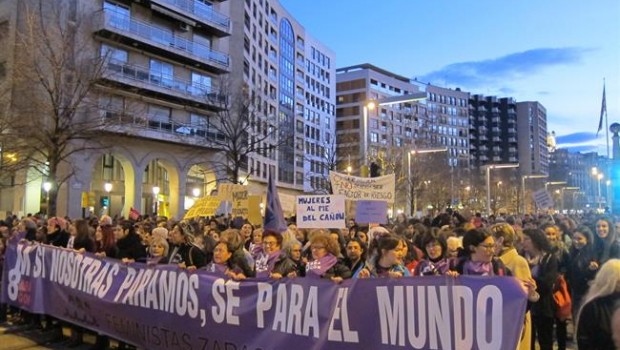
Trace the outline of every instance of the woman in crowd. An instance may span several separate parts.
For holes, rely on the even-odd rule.
[[[602,265],[587,293],[583,300],[584,302],[580,310],[577,319],[576,336],[579,349],[597,350],[610,349],[614,349],[614,344],[612,339],[611,322],[615,304],[620,300],[620,259],[609,259],[606,263]]]
[[[302,247],[303,247],[302,243],[296,240],[292,240],[287,243],[285,249],[288,256],[295,265],[296,275],[300,277],[305,277],[306,268],[307,260],[306,258],[302,256]]]
[[[599,267],[611,258],[620,258],[620,241],[618,241],[617,233],[614,229],[613,223],[609,218],[601,217],[596,222],[595,226],[596,234],[594,238],[594,244],[597,263]]]
[[[426,233],[421,242],[424,254],[423,258],[417,265],[413,274],[414,276],[445,275],[450,269],[452,260],[447,258],[446,255],[447,247],[446,242],[442,237],[438,237],[431,233]]]
[[[116,239],[114,234],[114,230],[111,224],[100,223],[95,230],[96,255],[100,257],[105,257],[116,258],[118,254],[118,249],[116,245]]]
[[[409,272],[403,264],[406,244],[403,240],[391,234],[379,236],[375,238],[376,242],[374,258],[371,274],[376,277],[385,277],[396,278],[410,276]]]
[[[352,278],[365,278],[370,276],[370,271],[366,263],[367,251],[367,247],[362,241],[357,238],[350,238],[350,239],[346,246],[346,256],[344,260],[345,265],[352,271]]]
[[[235,229],[228,229],[220,233],[220,242],[225,242],[230,243],[233,250],[232,252],[233,254],[231,260],[232,264],[237,266],[242,269],[243,273],[246,277],[254,277],[254,260],[249,252],[244,248],[244,244],[243,240],[239,231]]]
[[[262,236],[262,248],[255,261],[255,277],[267,277],[275,279],[279,279],[283,277],[296,277],[296,264],[287,256],[285,252],[281,250],[283,238],[281,234],[267,230]]]
[[[525,258],[519,255],[514,245],[517,240],[517,234],[513,227],[506,223],[500,223],[491,227],[491,231],[495,239],[496,245],[496,254],[502,262],[511,272],[511,274],[522,282],[528,291],[528,301],[533,303],[538,301],[540,296],[536,290],[536,285],[535,281],[532,277],[528,262]],[[531,333],[532,331],[530,310],[528,310],[525,315],[522,332],[517,349],[523,350],[527,350],[531,349]]]
[[[543,229],[552,247],[553,252],[558,262],[558,273],[565,276],[568,269],[569,261],[568,249],[567,249],[563,239],[563,232],[559,225],[551,224],[543,225]],[[562,350],[566,348],[567,330],[567,325],[568,319],[561,319],[554,315],[554,321],[556,328],[556,332],[559,349]],[[568,229],[566,225],[562,225],[564,229]]]
[[[531,308],[532,316],[532,349],[534,349],[534,341],[537,340],[541,350],[551,350],[553,347],[553,331],[555,315],[555,308],[553,298],[553,286],[558,276],[558,262],[557,258],[553,252],[553,248],[546,235],[541,229],[527,229],[523,231],[524,236],[522,244],[527,259],[533,276],[536,282],[537,290],[540,296],[538,302],[534,303]],[[562,345],[566,347],[566,333],[562,334],[557,334],[558,345],[562,350]]]
[[[203,269],[206,271],[227,276],[235,280],[241,280],[246,278],[241,268],[232,261],[232,257],[235,250],[234,246],[229,242],[220,241],[215,247],[213,251],[213,261],[206,265]]]
[[[249,223],[244,223],[239,231],[241,235],[243,242],[244,248],[249,251],[251,251],[250,247],[253,242],[254,235],[255,229],[253,225]]]
[[[150,240],[150,244],[148,248],[148,253],[147,264],[155,264],[166,263],[166,259],[169,253],[169,245],[166,239],[158,235],[154,235]]]
[[[589,283],[593,280],[598,270],[594,249],[594,239],[592,231],[586,226],[579,226],[573,234],[573,242],[569,254],[569,262],[567,274],[566,276],[569,284],[572,299],[573,319],[576,319],[576,315],[581,305],[581,301],[588,290]]]
[[[181,221],[175,225],[170,235],[170,244],[171,242],[170,252],[168,256],[168,263],[177,265],[182,268],[193,269],[200,268],[206,265],[205,255],[200,248],[193,244],[194,227],[189,222]]]
[[[306,277],[311,277],[329,279],[339,284],[344,279],[351,278],[352,274],[350,269],[337,259],[340,249],[338,243],[329,236],[329,234],[322,232],[315,232],[309,240],[312,259],[306,266]]]
[[[454,275],[454,273],[468,275],[491,276],[504,276],[508,274],[503,263],[498,259],[494,257],[495,253],[495,241],[490,232],[485,229],[473,229],[466,232],[463,238],[463,248],[460,252],[456,265],[451,271],[446,274],[450,275]]]
[[[88,252],[92,253],[96,252],[96,246],[95,242],[91,236],[90,232],[90,228],[87,221],[83,219],[78,219],[73,222],[69,227],[72,237],[74,237],[73,242],[73,249],[79,252]]]

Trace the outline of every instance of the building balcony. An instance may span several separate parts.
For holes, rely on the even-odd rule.
[[[118,111],[107,109],[101,109],[100,113],[103,120],[103,124],[102,129],[108,132],[169,142],[185,144],[189,144],[217,149],[221,143],[225,141],[226,137],[220,131],[203,124],[195,124],[183,123],[172,120],[163,120],[159,117],[146,114],[142,115],[135,114],[124,111]]]
[[[151,72],[147,68],[115,60],[109,60],[105,66],[102,79],[102,83],[144,95],[149,95],[161,99],[171,100],[177,103],[183,104],[205,109],[216,110],[220,110],[224,108],[226,103],[226,98],[218,93],[214,88],[197,83],[185,81],[172,77],[165,76],[159,73]]]
[[[142,50],[152,52],[158,55],[172,59],[181,63],[196,67],[219,74],[229,72],[229,56],[194,41],[177,36],[170,30],[163,28],[116,13],[110,10],[97,11],[97,23],[95,33],[99,37],[120,42]]]
[[[230,35],[230,21],[229,17],[219,12],[201,1],[189,0],[150,0],[152,9],[155,11],[168,15],[185,23],[189,22],[192,25],[203,28],[215,35],[221,37]]]

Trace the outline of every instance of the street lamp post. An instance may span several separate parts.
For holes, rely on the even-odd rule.
[[[612,203],[612,199],[611,192],[610,187],[611,189],[611,180],[607,180],[606,183],[606,203],[608,208],[613,208]]]
[[[157,217],[158,215],[158,194],[160,193],[160,189],[158,186],[154,186],[152,189],[154,197],[154,212]]]
[[[363,146],[364,146],[363,150],[364,164],[366,171],[368,171],[369,163],[368,147],[369,141],[368,142],[369,134],[368,126],[369,124],[369,111],[375,109],[376,105],[374,101],[370,100],[365,103],[363,107],[363,124],[364,132],[363,139],[364,141]]]
[[[411,199],[408,204],[410,211],[410,216],[417,212],[417,196],[418,195],[414,194],[412,181],[411,176],[412,176],[411,171],[411,157],[412,155],[432,153],[443,152],[447,151],[447,147],[442,147],[438,148],[418,149],[411,150],[407,153],[408,167],[407,166],[408,174],[408,194]]]
[[[491,204],[490,173],[491,169],[514,168],[520,167],[518,163],[506,163],[504,164],[490,164],[485,166],[486,174],[486,189],[487,211],[487,216],[491,216]]]
[[[108,215],[112,216],[111,207],[111,196],[110,194],[112,190],[113,186],[111,183],[107,182],[104,185],[104,190],[106,191],[108,199]]]
[[[362,108],[363,116],[362,125],[363,123],[363,153],[365,170],[368,171],[369,163],[368,145],[369,131],[368,125],[369,123],[369,111],[373,110],[379,106],[387,106],[395,104],[419,101],[427,98],[426,92],[419,92],[410,94],[394,96],[377,100],[373,99],[366,100]]]
[[[523,207],[523,212],[521,213],[525,214],[527,210],[527,208],[525,196],[526,191],[525,190],[525,184],[526,184],[525,180],[528,179],[543,178],[547,178],[548,176],[549,175],[544,175],[540,174],[542,175],[523,175],[521,178],[521,188]]]
[[[603,173],[598,173],[596,176],[596,177],[598,181],[598,196],[597,198],[599,212],[601,208],[602,209],[601,190],[601,181],[604,177]]]

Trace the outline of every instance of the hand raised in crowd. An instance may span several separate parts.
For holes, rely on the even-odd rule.
[[[527,294],[528,296],[528,300],[532,302],[537,302],[540,298],[540,296],[537,291],[536,292],[537,286],[535,281],[532,277],[528,280],[521,280],[524,290]]]
[[[594,261],[591,261],[588,267],[590,270],[595,271],[593,270],[598,270],[599,266],[598,262]]]
[[[362,268],[364,269],[361,269],[358,275],[359,278],[369,278],[370,276],[370,271],[366,268]]]
[[[452,270],[448,270],[445,274],[447,276],[454,277],[454,278],[459,276],[459,273],[456,271]]]
[[[342,282],[343,280],[343,278],[339,276],[330,277],[332,278],[330,279],[334,282],[338,284]]]
[[[281,279],[283,276],[279,273],[275,272],[277,273],[272,273],[270,274],[270,278],[275,279]]]
[[[403,273],[398,271],[389,271],[388,274],[389,278],[399,278],[403,277]]]

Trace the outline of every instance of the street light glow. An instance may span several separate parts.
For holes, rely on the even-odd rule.
[[[52,186],[53,185],[49,182],[44,182],[43,184],[43,188],[45,192],[49,192],[51,190]]]
[[[200,195],[200,189],[198,188],[193,188],[192,191],[193,196],[195,197],[199,197]]]
[[[113,187],[114,186],[110,183],[108,182],[104,184],[104,190],[108,193],[110,193]]]

